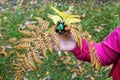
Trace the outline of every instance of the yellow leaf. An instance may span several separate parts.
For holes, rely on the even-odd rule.
[[[71,18],[80,18],[80,16],[78,15],[72,15],[68,14],[66,17],[66,19]]]
[[[50,16],[51,19],[53,20],[54,23],[57,23],[58,20],[60,20],[66,23],[65,24],[77,23],[77,22],[80,22],[81,20],[76,18],[80,18],[80,16],[79,15],[72,15],[67,13],[67,12],[61,12],[59,10],[51,6],[51,7],[60,17],[57,16]],[[61,20],[61,18],[63,19]],[[60,18],[60,17],[62,17]],[[57,19],[58,18],[58,19]]]
[[[66,24],[77,23],[81,21],[80,19],[74,18],[68,18],[70,19],[66,19],[65,22]]]
[[[59,15],[63,18],[65,14],[65,12],[61,12],[57,9],[51,6],[52,9]]]
[[[65,17],[65,19],[70,18],[81,17],[78,15],[72,15],[65,12],[61,12],[57,9],[51,6],[51,7],[58,15],[64,19]]]
[[[61,19],[58,15],[53,15],[52,14],[48,15],[49,18],[53,20],[54,24],[57,24],[58,21],[62,21],[62,17]]]

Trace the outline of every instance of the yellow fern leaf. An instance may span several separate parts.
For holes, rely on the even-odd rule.
[[[65,12],[61,12],[57,9],[51,6],[51,7],[60,17],[64,18],[65,14]]]
[[[69,25],[69,24],[76,23],[80,22],[81,20],[77,18],[69,18],[65,20],[65,23]]]
[[[50,14],[48,17],[53,20],[54,24],[57,24],[59,20],[60,21],[62,22],[63,21],[58,15],[54,15]]]
[[[60,20],[60,18],[61,16],[62,20],[61,21],[65,22],[65,24],[77,23],[81,21],[80,18],[80,16],[78,15],[72,15],[65,12],[62,12],[55,8],[51,6],[51,8],[60,16],[59,19],[58,16],[56,15],[53,16],[55,17],[52,17],[53,22],[55,23],[59,20]],[[57,18],[58,18],[58,20],[56,20]],[[51,17],[50,16],[50,18],[51,18]],[[79,18],[79,19],[78,20],[78,18]]]

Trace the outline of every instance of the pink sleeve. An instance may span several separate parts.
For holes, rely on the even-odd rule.
[[[94,43],[92,46],[96,48],[96,54],[98,57],[100,61],[101,65],[107,65],[114,64],[114,66],[111,71],[110,74],[111,77],[112,75],[113,79],[114,80],[120,80],[120,26],[119,26],[109,34],[106,38],[107,39],[105,39],[100,43]],[[86,61],[90,62],[90,55],[88,47],[88,43],[83,39],[82,40],[82,51],[80,51],[80,49],[77,44],[76,47],[70,52],[74,52],[72,53],[80,60]]]
[[[87,61],[90,62],[90,59],[88,46],[86,41],[84,40],[86,39],[82,39],[82,53],[78,45],[76,43],[76,47],[71,51],[75,56],[76,58],[83,61]]]
[[[120,26],[118,27],[114,30],[107,36],[105,40],[104,40],[100,43],[94,43],[93,45],[96,49],[97,55],[100,59],[101,64],[104,65],[108,65],[112,64],[112,63],[117,61],[118,57],[118,56],[120,53]],[[86,39],[82,39],[82,52],[80,49],[78,45],[76,43],[76,46],[71,52],[75,55],[77,59],[84,61],[86,61],[90,62],[90,57],[89,53],[88,44],[85,40]]]
[[[101,43],[97,44],[95,44],[96,50],[97,50],[97,54],[99,57],[102,64],[103,65],[109,65],[116,62],[116,60],[117,62],[120,55],[120,26],[119,26],[109,34],[106,38],[107,39],[104,39]]]

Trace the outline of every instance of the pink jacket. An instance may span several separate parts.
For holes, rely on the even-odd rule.
[[[110,76],[114,79],[112,80],[120,80],[120,26],[119,26],[109,34],[106,38],[107,39],[105,39],[100,43],[96,43],[92,44],[96,49],[97,52],[96,53],[97,56],[99,57],[101,65],[105,66],[106,65],[114,64],[114,65],[109,75]],[[77,44],[76,46],[71,52],[75,55],[77,59],[84,61],[86,61],[90,62],[90,54],[88,46],[88,44],[85,39],[82,39],[82,52],[78,46]]]

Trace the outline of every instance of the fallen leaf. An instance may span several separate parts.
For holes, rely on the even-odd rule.
[[[83,72],[83,70],[81,66],[79,65],[77,65],[78,68],[80,72]]]
[[[2,52],[1,50],[0,54],[4,54],[2,55],[7,56],[7,54],[5,50],[7,49],[3,46],[1,46],[2,48]]]
[[[108,24],[101,24],[102,27],[104,27],[108,26]]]
[[[10,45],[3,46],[7,49],[9,49],[14,48]]]
[[[18,25],[20,26],[19,29],[22,30],[26,28],[27,27],[22,25],[22,24]]]
[[[87,75],[86,78],[89,78],[91,80],[95,80],[95,78],[90,75]]]
[[[3,39],[3,35],[1,33],[0,35],[0,39]]]
[[[75,71],[73,74],[72,72],[71,79],[72,80],[76,78],[77,74]]]
[[[62,61],[66,58],[63,56],[61,56],[60,59]]]
[[[66,56],[64,61],[62,62],[65,64],[70,64],[71,57],[70,56]]]
[[[50,80],[50,76],[47,76],[42,79],[43,80]]]
[[[0,26],[0,30],[4,30],[4,28]]]
[[[98,32],[102,32],[101,31],[100,29],[94,29],[94,31]]]
[[[34,21],[27,21],[26,20],[25,25],[30,24],[36,24],[38,22]]]
[[[0,80],[4,79],[2,78],[4,77],[0,75]]]
[[[40,78],[40,74],[37,74],[37,77]]]
[[[31,3],[29,4],[34,5],[38,3],[38,1],[37,0],[33,0],[29,2]]]
[[[102,26],[98,26],[99,31],[100,30],[103,30],[103,27]]]
[[[86,17],[86,13],[85,13],[81,15],[81,17],[82,19]]]
[[[40,70],[42,69],[42,66],[38,66],[37,69]]]
[[[61,57],[62,56],[62,52],[58,50],[58,56]]]
[[[27,78],[25,76],[23,80],[30,80]]]
[[[56,61],[54,61],[53,65],[58,65],[58,62]]]
[[[113,63],[112,65],[108,66],[104,69],[104,72],[106,72],[106,71],[111,69],[113,67]]]
[[[17,40],[14,36],[13,38],[10,38],[9,41],[10,42],[14,44],[15,44]]]
[[[70,68],[70,72],[76,72],[80,71],[76,68],[72,68],[71,70]]]
[[[4,16],[4,20],[7,20],[7,18],[8,17]]]

